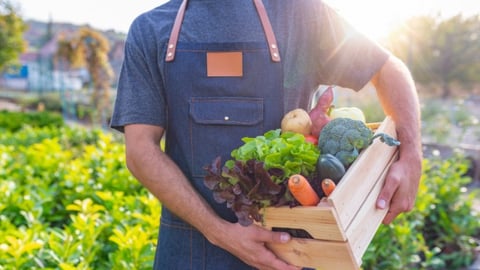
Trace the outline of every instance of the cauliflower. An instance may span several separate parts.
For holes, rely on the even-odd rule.
[[[319,137],[318,147],[322,154],[331,154],[338,158],[347,169],[358,156],[360,152],[370,144],[374,133],[361,121],[348,118],[335,118],[330,121],[322,130]]]

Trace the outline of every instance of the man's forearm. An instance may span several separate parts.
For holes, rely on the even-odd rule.
[[[168,209],[203,233],[208,238],[208,231],[223,224],[225,222],[216,215],[212,209],[195,190],[175,163],[159,148],[157,143],[153,142],[148,138],[144,138],[134,137],[134,144],[127,137],[127,164],[129,169],[132,173],[142,184],[146,188],[165,205]]]
[[[401,142],[400,153],[400,158],[411,158],[418,159],[421,155],[420,115],[419,104],[415,86],[411,76],[405,65],[399,60],[392,55],[381,70],[377,74],[372,81],[377,90],[378,96],[384,110],[387,115],[391,116],[396,124],[398,138]]]
[[[377,207],[381,209],[389,206],[389,210],[384,218],[383,223],[388,224],[392,222],[400,213],[410,211],[414,206],[421,174],[422,157],[420,127],[420,114],[418,98],[413,80],[406,66],[399,60],[392,56],[390,58],[376,75],[372,81],[376,87],[379,99],[386,114],[392,117],[395,123],[397,132],[397,136],[401,144],[399,148],[399,160],[391,165],[385,180],[385,183],[377,199]]]

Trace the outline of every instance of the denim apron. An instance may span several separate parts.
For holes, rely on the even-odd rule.
[[[232,150],[242,144],[241,138],[261,135],[268,130],[279,128],[283,112],[283,70],[277,45],[267,14],[261,0],[254,1],[266,38],[265,42],[225,43],[187,43],[178,41],[184,13],[187,9],[188,1],[184,0],[178,11],[167,48],[164,66],[164,81],[166,92],[168,123],[166,129],[166,152],[190,180],[195,189],[203,196],[219,216],[231,222],[238,222],[235,214],[223,204],[215,203],[212,193],[203,183],[205,172],[204,167],[218,156],[222,156],[222,163],[228,159]],[[167,208],[163,207],[154,269],[165,270],[205,269],[209,270],[222,269],[253,269],[224,250],[213,245],[197,230],[174,215]],[[213,68],[214,64],[222,66],[223,62],[228,62],[219,71]],[[186,201],[181,203],[190,204]],[[233,66],[233,71],[229,70]]]

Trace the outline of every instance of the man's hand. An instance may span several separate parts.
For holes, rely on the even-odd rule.
[[[390,207],[383,221],[384,224],[389,224],[401,213],[410,211],[414,206],[419,184],[419,180],[421,176],[421,166],[417,166],[422,162],[417,160],[412,159],[410,160],[400,160],[392,164],[387,175],[384,186],[377,200],[377,208],[383,209],[390,205]]]
[[[224,230],[214,232],[216,234],[210,236],[216,238],[214,239],[209,238],[210,241],[215,244],[228,251],[249,265],[261,270],[297,270],[302,268],[290,265],[275,256],[275,254],[266,247],[266,243],[287,243],[291,238],[288,233],[280,232],[273,232],[255,225],[251,225],[247,227],[241,225],[237,223],[234,224],[230,223],[224,226]]]

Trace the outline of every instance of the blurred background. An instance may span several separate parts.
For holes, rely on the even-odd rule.
[[[124,166],[122,138],[108,129],[119,71],[123,60],[123,49],[129,26],[136,16],[165,2],[152,0],[122,1],[0,0],[0,232],[0,269],[150,269],[160,214],[159,203],[134,180]],[[363,269],[473,269],[478,254],[480,230],[478,189],[480,182],[480,6],[477,0],[413,0],[395,1],[367,0],[363,1],[329,0],[330,4],[352,24],[371,38],[386,47],[407,64],[413,75],[421,101],[422,117],[422,136],[425,158],[424,173],[415,212],[401,217],[395,225],[382,227],[364,257]],[[354,106],[361,108],[369,122],[382,121],[385,117],[370,84],[358,93],[342,88],[336,88],[335,107]]]

